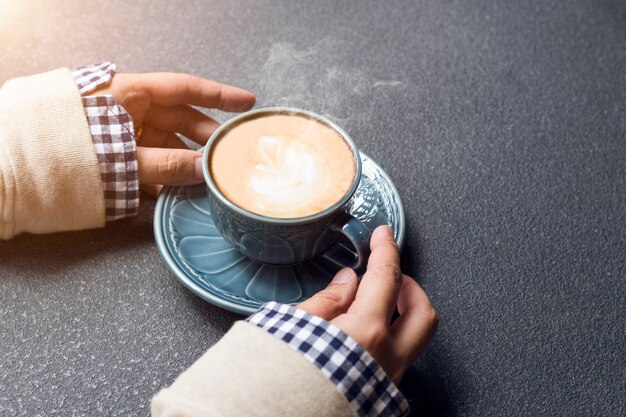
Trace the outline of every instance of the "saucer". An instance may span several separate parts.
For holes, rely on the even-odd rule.
[[[338,270],[353,263],[356,253],[343,235],[338,242],[325,253],[316,258],[297,265],[279,266],[260,263],[248,258],[223,239],[217,230],[209,211],[207,186],[202,184],[188,187],[165,187],[161,193],[156,204],[154,216],[154,231],[158,249],[167,266],[184,286],[205,300],[230,311],[246,315],[254,313],[266,302],[273,301],[289,304],[296,304],[310,297],[327,285]],[[391,225],[395,239],[402,248],[405,232],[405,223],[403,206],[397,190],[388,175],[371,159],[361,152],[362,164],[362,177],[358,188],[349,205],[349,212],[361,221],[370,231],[382,224]]]

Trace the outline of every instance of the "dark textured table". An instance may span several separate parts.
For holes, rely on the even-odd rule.
[[[442,318],[434,343],[413,367],[401,385],[418,416],[625,416],[626,98],[626,3],[621,0],[517,1],[441,0],[406,2],[322,1],[235,1],[105,2],[0,0],[0,80],[59,67],[114,60],[122,71],[187,71],[257,91],[259,105],[292,104],[332,116],[393,178],[406,204],[408,233],[403,255],[404,268],[424,286]],[[149,398],[221,337],[238,316],[208,304],[184,289],[160,260],[151,232],[154,202],[145,197],[138,218],[115,222],[101,230],[38,236],[26,235],[0,244],[0,416],[131,416],[148,414]]]

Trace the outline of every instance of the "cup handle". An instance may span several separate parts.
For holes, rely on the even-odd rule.
[[[353,256],[351,264],[349,259],[339,259],[331,253],[327,253],[325,257],[336,263],[339,263],[358,271],[366,266],[370,253],[370,244],[371,232],[361,221],[349,214],[346,217],[332,225],[332,230],[342,234],[352,243],[357,252],[356,260]]]

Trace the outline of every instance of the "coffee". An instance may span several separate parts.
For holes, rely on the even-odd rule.
[[[319,213],[330,207],[346,195],[354,180],[356,171],[355,160],[351,149],[336,130],[321,121],[300,114],[273,114],[258,117],[241,122],[223,133],[214,147],[209,166],[212,178],[218,188],[231,202],[248,211],[275,218],[299,218]]]

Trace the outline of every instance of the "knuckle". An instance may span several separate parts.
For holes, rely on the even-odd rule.
[[[376,323],[368,326],[368,330],[365,336],[364,344],[371,347],[375,346],[379,346],[384,343],[388,336],[388,327],[381,323]]]
[[[193,77],[187,74],[184,74],[183,77],[183,83],[182,83],[184,91],[185,103],[189,103],[191,100],[193,84],[194,79],[193,78]]]
[[[375,268],[374,273],[378,276],[388,277],[392,277],[396,283],[402,283],[402,276],[400,268],[397,264],[389,262],[378,264]]]
[[[325,289],[317,294],[316,296],[319,300],[328,304],[335,305],[340,305],[342,301],[342,299],[341,295],[336,292],[329,289]]]
[[[428,305],[424,306],[423,311],[422,309],[421,315],[430,328],[435,329],[438,327],[439,321],[439,316],[433,306],[429,303]]]
[[[439,316],[436,311],[432,305],[428,308],[427,315],[427,317],[429,321],[435,329],[438,325],[440,320]]]
[[[157,172],[160,177],[176,177],[180,175],[183,169],[181,161],[175,157],[176,156],[170,153],[159,159],[157,166]]]
[[[142,77],[137,74],[124,74],[123,83],[127,91],[135,93],[139,93],[143,90],[143,86]]]
[[[226,87],[223,85],[221,85],[217,93],[217,97],[216,97],[218,105],[218,109],[219,107],[221,109],[225,107],[225,96],[226,98],[225,89]]]
[[[146,112],[150,105],[150,99],[148,95],[143,92],[135,81],[131,81],[129,87],[126,91],[125,94],[121,99],[122,104],[129,112],[137,114],[142,114]],[[140,124],[137,120],[133,120],[135,123]]]

